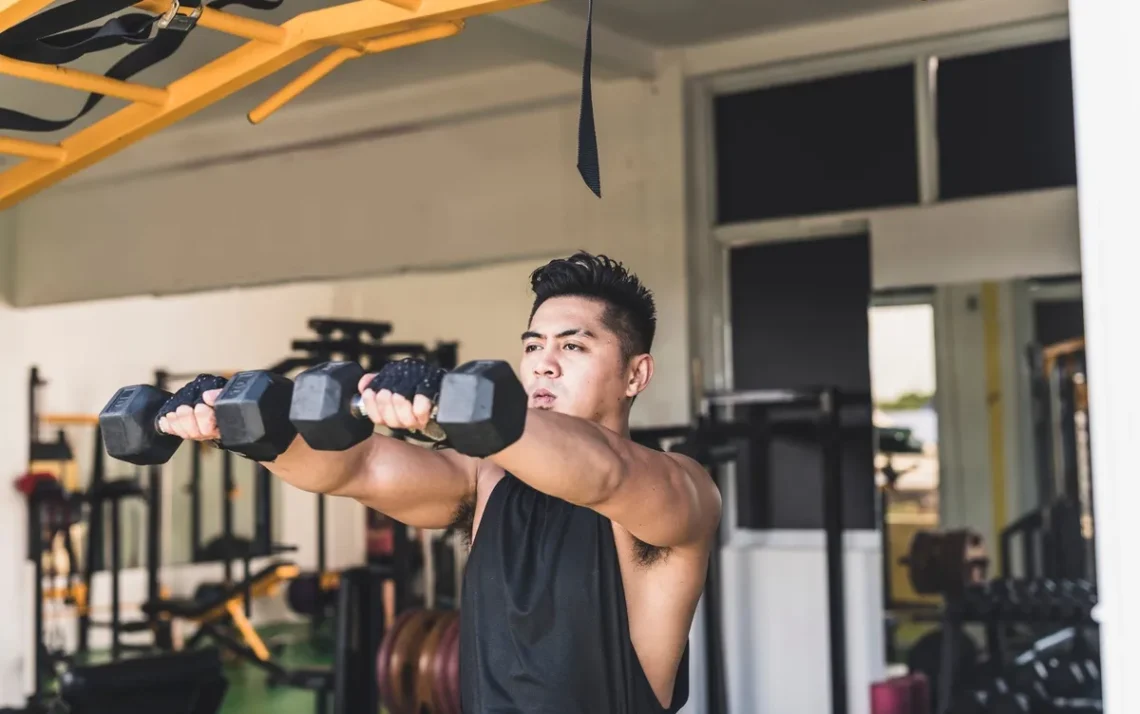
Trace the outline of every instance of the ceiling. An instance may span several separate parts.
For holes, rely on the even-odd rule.
[[[914,0],[596,0],[595,20],[621,34],[654,46],[689,45],[747,33],[913,4]],[[297,102],[309,102],[352,93],[405,85],[442,76],[489,69],[543,57],[524,56],[518,46],[504,45],[497,23],[509,23],[510,11],[469,21],[466,30],[457,37],[354,60],[343,66],[300,96]],[[72,116],[87,98],[73,91],[0,76],[0,106],[54,118]],[[164,85],[241,44],[241,40],[207,30],[196,30],[172,58],[136,76],[133,80],[156,86]],[[319,54],[282,71],[194,115],[196,120],[244,114],[319,58]],[[282,8],[268,12],[236,7],[227,11],[277,24],[299,13],[331,4],[330,0],[284,0]],[[119,100],[104,99],[99,107],[75,125],[56,134],[7,134],[40,141],[55,142],[123,106]],[[83,58],[69,66],[102,74],[125,52],[109,51]],[[551,6],[584,20],[588,0],[548,0]]]
[[[744,34],[912,5],[915,0],[595,0],[594,17],[614,30],[649,43],[662,46],[680,46],[702,43]],[[558,7],[585,17],[589,0],[549,0]]]

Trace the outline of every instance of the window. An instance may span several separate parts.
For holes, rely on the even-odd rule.
[[[918,201],[914,69],[906,66],[827,78],[805,83],[773,87],[718,97],[714,103],[718,198],[718,220],[720,224],[911,203]]]
[[[941,195],[948,199],[1075,185],[1076,175],[1073,99],[1069,42],[1061,41],[939,61],[937,105]]]

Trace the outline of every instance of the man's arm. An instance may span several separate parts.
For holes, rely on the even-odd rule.
[[[659,452],[637,444],[606,428],[581,419],[549,411],[532,409],[528,413],[524,434],[518,441],[489,459],[539,491],[597,511],[620,525],[641,541],[659,547],[675,547],[703,542],[715,530],[720,518],[721,504],[720,494],[708,473],[696,462],[682,455]]]
[[[316,451],[300,437],[295,438],[287,450],[271,462],[263,463],[270,471],[295,487],[306,491],[353,498],[406,524],[426,528],[443,528],[450,525],[462,501],[474,493],[477,460],[453,452],[433,451],[378,434],[349,449],[342,451]],[[192,408],[186,405],[160,419],[160,429],[185,439],[198,441],[218,439],[220,435],[213,407],[221,390],[211,390],[203,393],[203,402]]]
[[[474,494],[477,460],[451,451],[434,451],[378,434],[343,452],[326,452],[313,450],[299,437],[274,462],[263,464],[283,480],[302,490],[352,498],[405,524],[423,528],[446,528],[452,524],[460,504]]]

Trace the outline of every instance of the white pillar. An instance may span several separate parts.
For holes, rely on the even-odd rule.
[[[1140,157],[1140,53],[1136,48],[1135,32],[1140,25],[1140,4],[1133,0],[1071,0],[1070,11],[1076,113],[1080,219],[1090,394],[1092,452],[1097,530],[1099,588],[1105,704],[1106,714],[1129,714],[1140,711],[1140,691],[1131,680],[1140,667],[1136,642],[1140,640],[1140,614],[1135,604],[1140,598],[1140,562],[1135,551],[1138,534],[1136,508],[1140,501],[1140,482],[1136,470],[1135,448],[1140,431],[1140,384],[1135,371],[1140,349],[1140,333],[1136,328],[1136,313],[1140,298],[1140,233],[1136,226]]]

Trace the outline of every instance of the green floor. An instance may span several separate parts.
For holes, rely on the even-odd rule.
[[[226,669],[229,686],[226,698],[220,712],[224,714],[250,714],[266,712],[277,714],[312,714],[315,710],[315,698],[312,692],[282,687],[267,687],[265,672],[252,665],[239,661],[227,662]],[[303,667],[323,667],[331,665],[331,652],[327,643],[314,643],[310,640],[308,626],[263,628],[259,632],[271,647],[274,642],[281,643],[280,648],[274,648],[274,656],[279,664],[286,668]]]

